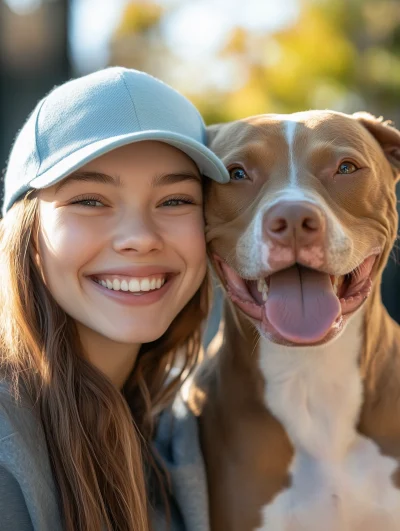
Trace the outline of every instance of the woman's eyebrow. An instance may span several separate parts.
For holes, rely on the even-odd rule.
[[[153,187],[165,186],[166,185],[175,184],[179,182],[188,181],[192,181],[201,182],[201,176],[193,172],[180,172],[178,173],[169,173],[156,175],[152,180],[151,185]]]
[[[121,180],[118,176],[114,177],[100,172],[80,171],[77,171],[70,176],[60,182],[56,187],[56,192],[60,191],[63,187],[73,182],[92,182],[104,184],[110,184],[114,186],[121,187]]]

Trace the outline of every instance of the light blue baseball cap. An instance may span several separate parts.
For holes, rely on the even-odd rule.
[[[144,140],[155,140],[167,143],[186,153],[198,166],[200,173],[220,183],[229,182],[229,174],[221,160],[205,146],[206,135],[204,122],[198,110],[182,95],[161,81],[143,72],[121,67],[111,67],[70,81],[54,89],[39,102],[18,135],[13,146],[5,174],[3,216],[15,202],[30,190],[45,188],[58,182],[93,159],[120,146]]]

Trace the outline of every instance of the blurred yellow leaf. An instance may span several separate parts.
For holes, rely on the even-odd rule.
[[[116,38],[120,38],[134,33],[145,32],[158,25],[164,13],[164,9],[159,4],[151,2],[144,1],[142,2],[131,2],[126,5],[123,11],[120,23],[116,30]]]

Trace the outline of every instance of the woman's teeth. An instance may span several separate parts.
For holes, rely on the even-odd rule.
[[[96,279],[96,282],[100,284],[104,287],[111,290],[118,291],[143,292],[159,289],[163,286],[165,282],[165,278],[156,278],[140,278],[122,279],[124,280],[116,279]]]

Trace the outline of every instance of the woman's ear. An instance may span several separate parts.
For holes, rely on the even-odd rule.
[[[363,125],[374,137],[380,144],[385,155],[391,165],[394,175],[397,180],[400,176],[400,131],[394,127],[393,123],[389,120],[384,120],[382,116],[378,118],[367,112],[358,112],[353,114],[353,117]]]

